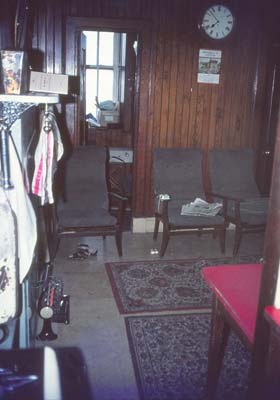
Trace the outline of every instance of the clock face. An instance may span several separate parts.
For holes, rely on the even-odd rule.
[[[221,5],[217,4],[212,6],[207,9],[203,16],[201,27],[208,37],[216,40],[220,40],[225,38],[232,32],[234,24],[234,18],[232,13],[228,7]]]

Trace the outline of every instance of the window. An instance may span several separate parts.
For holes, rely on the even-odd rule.
[[[124,103],[125,69],[126,37],[125,33],[90,31],[83,31],[87,39],[86,46],[86,114],[91,113],[96,117],[96,96],[99,102],[110,100],[114,102]]]

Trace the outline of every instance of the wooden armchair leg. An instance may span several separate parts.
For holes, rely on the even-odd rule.
[[[238,252],[240,246],[242,234],[242,227],[237,225],[236,224],[235,233],[234,241],[233,252],[233,256],[236,256]]]
[[[122,257],[122,233],[121,231],[117,231],[115,235],[116,244],[119,257]]]
[[[223,317],[219,308],[219,302],[215,296],[213,302],[210,340],[208,358],[207,390],[207,400],[214,400],[215,398],[218,383],[220,374],[220,371],[222,367],[224,355],[229,336],[230,331],[230,327],[225,321]]]
[[[221,251],[224,255],[225,251],[225,247],[226,233],[226,228],[219,231],[219,235],[220,243]]]
[[[153,236],[153,240],[156,240],[158,236],[159,226],[160,220],[159,216],[155,215],[155,222]]]
[[[163,257],[165,253],[169,240],[169,232],[168,227],[164,226],[163,229],[162,241],[161,246],[160,253],[160,257]]]

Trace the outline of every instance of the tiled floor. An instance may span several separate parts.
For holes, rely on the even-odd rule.
[[[104,262],[119,260],[113,237],[105,240],[101,238],[84,238],[80,240],[76,238],[66,238],[61,241],[55,264],[54,275],[63,279],[65,292],[71,296],[71,325],[53,324],[58,334],[58,340],[51,342],[51,346],[78,346],[83,352],[86,360],[93,393],[95,400],[139,400],[125,330],[124,317],[118,312],[104,266]],[[171,239],[164,259],[185,259],[201,257],[206,258],[217,257],[221,255],[218,241],[207,235],[200,237],[190,235]],[[126,231],[123,238],[123,261],[158,259],[158,255],[151,255],[150,250],[160,244],[160,236],[156,245],[153,242],[151,234],[134,234]],[[244,237],[240,250],[240,254],[261,254],[263,246],[263,234],[252,234]],[[72,260],[67,257],[74,252],[80,242],[88,243],[93,250],[98,249],[97,257],[90,257],[82,261]],[[227,235],[227,256],[231,256],[232,247],[233,231],[229,231]]]

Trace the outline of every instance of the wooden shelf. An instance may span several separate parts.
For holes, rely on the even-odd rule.
[[[59,103],[59,95],[57,94],[46,94],[31,92],[29,93],[20,95],[12,94],[0,94],[0,101],[3,102],[16,102],[23,103],[42,104],[54,104]]]

